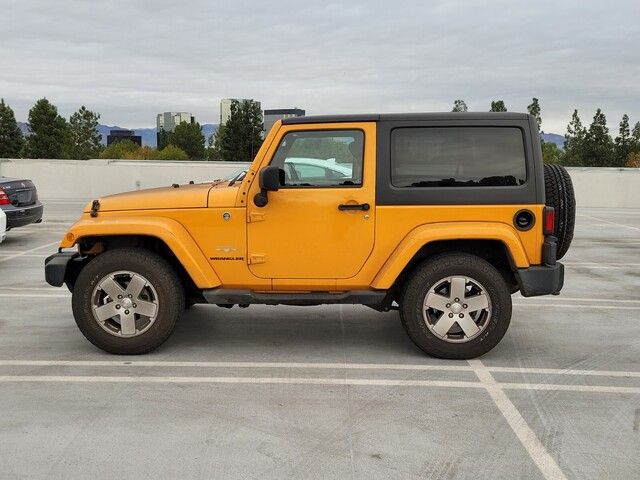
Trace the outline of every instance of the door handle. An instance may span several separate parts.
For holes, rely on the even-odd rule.
[[[343,211],[353,211],[358,210],[367,211],[370,209],[370,205],[368,203],[364,203],[362,204],[339,204],[338,206],[338,210]]]

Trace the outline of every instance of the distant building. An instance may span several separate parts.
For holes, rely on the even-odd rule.
[[[264,130],[267,134],[269,132],[277,120],[281,120],[287,118],[305,116],[305,110],[297,108],[291,108],[289,109],[276,109],[264,110]]]
[[[142,137],[139,135],[135,135],[133,130],[117,129],[119,130],[110,130],[110,132],[107,136],[107,146],[125,140],[129,140],[140,146],[142,145]]]
[[[226,98],[221,100],[220,105],[220,126],[225,125],[228,120],[230,119],[231,115],[231,105],[234,100],[239,102],[248,101],[256,101],[252,99],[242,99]],[[255,102],[260,106],[260,102]]]
[[[160,148],[160,132],[173,132],[176,126],[183,122],[190,123],[195,123],[195,117],[191,113],[185,112],[165,112],[157,115],[156,121],[157,137],[157,144]]]

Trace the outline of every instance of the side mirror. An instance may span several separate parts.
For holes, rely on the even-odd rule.
[[[259,175],[259,184],[261,191],[254,196],[254,204],[259,207],[263,207],[267,205],[268,201],[268,191],[277,191],[283,183],[284,171],[276,166],[268,166],[261,169]]]

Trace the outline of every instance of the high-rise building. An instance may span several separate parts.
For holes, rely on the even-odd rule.
[[[277,120],[281,120],[287,118],[305,116],[305,110],[297,108],[290,108],[288,109],[274,109],[264,110],[264,129],[265,133],[269,132]]]
[[[160,135],[161,132],[173,132],[176,126],[183,122],[190,123],[195,123],[195,117],[191,113],[185,112],[165,112],[157,115],[156,121],[157,137],[157,144],[159,148],[161,148]]]
[[[129,140],[141,147],[142,143],[141,135],[135,135],[135,132],[132,130],[118,129],[116,130],[110,130],[110,132],[107,136],[107,146],[124,140]]]
[[[230,119],[231,115],[231,105],[234,100],[239,102],[248,101],[256,101],[252,99],[245,99],[223,98],[220,103],[220,126],[225,125],[228,120]],[[256,102],[258,105],[260,108],[260,102]]]

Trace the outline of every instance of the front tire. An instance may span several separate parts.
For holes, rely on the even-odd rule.
[[[152,351],[167,340],[184,308],[184,292],[178,276],[172,268],[163,258],[152,252],[137,248],[122,248],[104,252],[89,262],[80,273],[74,285],[72,300],[74,318],[80,330],[89,341],[103,350],[115,354],[142,354]]]
[[[403,325],[409,337],[421,350],[434,357],[450,359],[470,359],[485,354],[498,344],[508,329],[512,311],[511,299],[506,283],[498,271],[484,259],[473,254],[442,254],[424,262],[415,270],[405,286],[400,299],[400,314]]]

